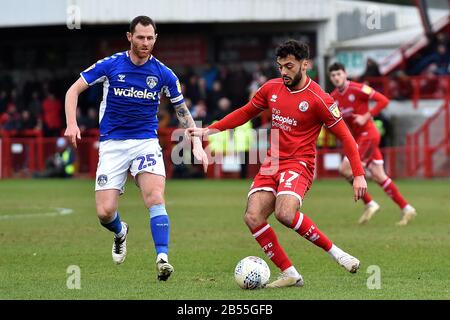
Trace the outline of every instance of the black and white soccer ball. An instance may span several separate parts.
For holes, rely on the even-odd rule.
[[[258,257],[254,256],[249,256],[239,261],[235,269],[234,275],[237,283],[242,289],[256,289],[264,287],[268,282],[270,278],[270,269],[266,262],[262,259]]]

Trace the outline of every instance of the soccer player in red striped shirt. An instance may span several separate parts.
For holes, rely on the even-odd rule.
[[[305,195],[312,184],[316,152],[315,145],[322,126],[326,125],[343,143],[346,154],[351,164],[354,179],[353,184],[355,201],[361,198],[366,191],[367,185],[364,176],[364,171],[359,158],[356,142],[342,119],[338,108],[331,97],[306,75],[309,56],[309,47],[301,42],[290,40],[279,46],[276,51],[277,62],[282,78],[272,79],[265,83],[248,103],[207,128],[187,129],[187,135],[200,136],[238,127],[269,108],[272,118],[271,141],[277,133],[280,139],[272,144],[266,158],[252,184],[248,196],[248,201],[244,219],[252,234],[265,253],[282,272],[280,278],[266,285],[270,287],[304,286],[303,278],[296,269],[280,244],[274,231],[267,221],[268,217],[274,212],[277,219],[284,225],[324,250],[340,265],[350,272],[355,273],[359,267],[360,261],[335,245],[314,223],[306,214],[300,211]]]
[[[373,180],[379,184],[390,198],[399,206],[402,211],[402,218],[396,225],[404,226],[417,215],[416,211],[405,199],[400,192],[392,179],[385,173],[383,165],[384,163],[383,157],[379,147],[381,137],[372,120],[372,116],[376,116],[379,112],[387,106],[389,102],[388,98],[367,85],[347,80],[347,75],[344,64],[334,63],[329,68],[329,72],[330,80],[336,88],[331,94],[335,101],[337,102],[344,119],[351,131],[358,145],[360,157],[362,162],[371,173]],[[363,198],[366,207],[364,212],[359,221],[360,225],[370,220],[380,207],[367,192]],[[353,176],[348,159],[344,158],[340,168],[341,174],[351,183],[353,179]],[[371,109],[369,109],[369,101],[375,101],[376,105]]]

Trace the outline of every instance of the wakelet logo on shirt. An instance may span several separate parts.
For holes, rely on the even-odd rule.
[[[157,92],[151,92],[146,89],[144,91],[140,90],[135,90],[133,86],[129,89],[117,88],[113,88],[115,97],[116,96],[122,97],[127,97],[143,99],[155,100],[159,97]]]

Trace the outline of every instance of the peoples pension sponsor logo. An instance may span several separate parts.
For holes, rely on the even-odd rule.
[[[118,88],[114,88],[114,96],[136,98],[140,99],[157,100],[158,96],[158,92],[154,92],[148,91],[146,88],[144,91],[140,90],[136,90],[132,87],[128,89]]]
[[[273,107],[272,112],[272,127],[273,127],[279,128],[286,131],[290,131],[292,130],[292,126],[297,126],[297,120],[288,116],[284,116],[282,115],[280,110]]]

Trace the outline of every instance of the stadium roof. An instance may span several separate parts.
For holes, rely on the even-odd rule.
[[[221,0],[196,0],[192,1],[182,0],[135,0],[131,1],[115,0],[73,0],[69,1],[53,0],[22,0],[18,1],[5,1],[0,12],[0,27],[44,26],[49,25],[65,25],[73,12],[73,7],[77,8],[80,14],[81,24],[103,24],[128,23],[134,16],[146,14],[154,18],[157,23],[203,22],[242,22],[265,21],[322,21],[328,19],[332,16],[333,0]]]

